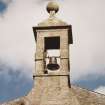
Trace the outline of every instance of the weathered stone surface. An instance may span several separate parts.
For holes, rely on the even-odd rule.
[[[57,83],[53,83],[49,84],[49,80],[46,85],[46,87],[43,83],[43,85],[38,84],[39,85],[35,87],[37,88],[32,88],[32,90],[28,95],[16,100],[2,104],[3,105],[105,105],[105,95],[104,95],[90,91],[81,88],[76,86],[71,86],[71,88],[67,87],[62,87],[62,88],[55,84],[59,84]],[[50,78],[53,81],[57,81],[55,80],[59,78]],[[43,82],[43,81],[39,79],[38,82],[40,82],[38,83]],[[49,78],[45,78],[44,81],[47,81],[48,79]],[[40,88],[38,88],[39,86],[40,85]]]

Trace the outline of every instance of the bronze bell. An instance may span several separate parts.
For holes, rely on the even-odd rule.
[[[59,65],[57,63],[57,58],[55,57],[49,57],[49,64],[47,64],[47,68],[51,70],[55,70],[59,69]]]

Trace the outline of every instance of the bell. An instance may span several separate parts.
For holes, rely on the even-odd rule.
[[[55,70],[59,69],[59,65],[57,63],[57,58],[55,57],[49,57],[49,64],[47,64],[47,68],[51,70]]]

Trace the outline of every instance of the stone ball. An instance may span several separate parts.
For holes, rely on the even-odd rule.
[[[48,3],[46,8],[48,13],[50,13],[50,11],[55,11],[56,14],[58,12],[59,8],[58,4],[56,2],[52,2],[52,1]]]

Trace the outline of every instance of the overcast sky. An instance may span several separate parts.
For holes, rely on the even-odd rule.
[[[1,102],[21,96],[25,94],[31,89],[32,85],[32,73],[35,67],[34,65],[35,43],[32,27],[37,25],[40,22],[47,18],[48,18],[48,13],[46,11],[46,5],[50,0],[0,0],[0,84],[1,82],[0,89],[0,100]],[[67,23],[72,25],[73,37],[73,45],[70,45],[71,75],[71,80],[73,84],[76,84],[91,90],[93,90],[104,94],[105,92],[105,19],[105,0],[57,0],[58,4],[60,5],[60,9],[57,15],[62,20],[67,22]]]

